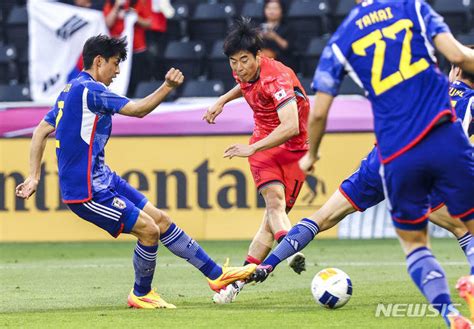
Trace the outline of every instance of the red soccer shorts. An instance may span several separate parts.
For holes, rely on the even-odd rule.
[[[249,162],[254,181],[259,191],[266,185],[273,183],[280,183],[284,185],[285,189],[285,195],[287,211],[291,210],[305,181],[305,175],[299,167],[298,161],[305,155],[306,151],[291,151],[279,147],[275,147],[270,149],[258,152],[249,157]]]

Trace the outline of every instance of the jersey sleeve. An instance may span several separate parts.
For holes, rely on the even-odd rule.
[[[267,94],[271,99],[275,108],[277,111],[280,109],[290,101],[295,99],[295,95],[293,83],[291,77],[287,72],[281,72],[275,76],[273,80],[269,81],[265,84],[265,90]]]
[[[49,110],[43,119],[46,122],[55,128],[56,126],[56,120],[58,113],[57,101],[54,106]]]
[[[340,60],[336,57],[335,50],[339,50],[338,46],[330,41],[326,46],[322,54],[318,65],[315,71],[311,86],[314,92],[323,92],[333,96],[337,95],[345,73],[344,67]]]
[[[127,98],[116,94],[111,91],[104,86],[97,87],[89,88],[87,95],[87,105],[90,110],[94,113],[99,114],[104,114],[113,115],[121,110],[130,100]]]
[[[420,6],[420,13],[425,24],[427,36],[434,38],[438,34],[447,32],[451,32],[448,26],[444,21],[443,17],[433,10],[429,4],[424,1],[420,1],[421,5]]]

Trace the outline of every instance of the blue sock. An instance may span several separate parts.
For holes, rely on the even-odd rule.
[[[474,275],[474,239],[471,239],[467,245],[466,248],[465,253],[469,263],[470,263],[471,268],[470,273],[472,275]]]
[[[301,250],[313,240],[319,230],[318,225],[310,219],[304,218],[289,231],[286,236],[277,246],[274,250],[262,263],[262,265],[270,265],[273,269],[281,262]]]
[[[174,254],[184,259],[202,272],[207,277],[212,280],[218,278],[222,273],[222,268],[213,261],[196,241],[191,238],[175,224],[173,222],[166,232],[161,235],[160,239],[163,245],[169,249]]]
[[[468,231],[467,233],[457,239],[460,246],[464,253],[466,253],[467,247],[470,242],[472,238],[471,234]]]
[[[422,247],[413,251],[406,257],[408,272],[416,285],[428,301],[434,308],[438,310],[448,324],[447,314],[451,311],[456,311],[452,304],[448,285],[444,271],[441,266],[428,248]]]
[[[151,285],[155,269],[158,245],[152,246],[146,246],[142,245],[138,240],[133,257],[133,262],[135,274],[134,294],[138,296],[143,296],[151,291]]]

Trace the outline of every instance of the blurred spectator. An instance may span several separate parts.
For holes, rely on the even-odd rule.
[[[150,79],[150,61],[145,34],[145,30],[151,27],[152,23],[151,0],[107,0],[104,6],[104,12],[106,24],[109,29],[111,36],[116,37],[120,36],[124,28],[124,21],[125,15],[129,10],[134,10],[138,17],[134,27],[132,68],[129,86],[127,94],[129,96],[133,95],[138,82]]]
[[[284,21],[284,10],[282,2],[278,0],[266,0],[264,8],[264,17],[265,21],[261,25],[261,34],[264,44],[262,51],[266,56],[277,59],[292,68],[294,63],[292,53],[292,41],[294,38],[292,30]]]
[[[105,0],[60,0],[57,2],[73,5],[80,7],[98,10],[102,10],[105,2]]]
[[[150,29],[146,31],[146,36],[149,52],[152,57],[158,59],[162,57],[168,40],[166,33],[168,26],[167,20],[171,18],[175,15],[175,10],[168,0],[150,0],[150,3],[152,15],[152,23]],[[159,60],[153,60],[151,68],[155,79],[161,80],[167,69],[163,66],[163,62]]]
[[[92,1],[90,0],[74,0],[74,5],[81,7],[88,8],[90,8],[92,5]]]

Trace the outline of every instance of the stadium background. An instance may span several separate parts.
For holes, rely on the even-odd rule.
[[[298,276],[283,264],[265,284],[247,288],[233,305],[220,307],[209,302],[212,294],[201,274],[184,261],[174,256],[164,246],[160,248],[154,283],[167,301],[177,305],[179,310],[148,312],[126,310],[126,298],[134,275],[130,257],[135,243],[124,236],[119,243],[100,230],[76,217],[60,203],[53,137],[48,144],[43,165],[43,179],[36,195],[25,202],[14,197],[14,187],[28,174],[28,151],[31,132],[54,101],[32,101],[29,54],[28,12],[25,0],[0,0],[0,328],[124,328],[158,326],[165,328],[276,328],[444,328],[443,320],[438,317],[396,314],[380,317],[374,316],[377,305],[423,306],[424,300],[407,276],[404,257],[396,239],[377,239],[394,237],[393,227],[384,204],[351,216],[333,230],[322,234],[304,250],[307,260],[307,271]],[[113,137],[107,148],[107,163],[148,196],[154,203],[170,212],[176,222],[199,242],[216,261],[221,262],[228,256],[235,266],[245,258],[249,240],[257,229],[263,214],[245,159],[222,159],[223,149],[231,143],[247,141],[252,129],[252,113],[244,101],[234,101],[218,120],[218,124],[210,126],[200,120],[207,106],[232,83],[227,61],[220,51],[225,29],[233,16],[243,14],[262,21],[262,0],[178,0],[171,2],[177,12],[167,23],[167,31],[147,33],[150,58],[150,79],[141,82],[132,97],[144,96],[160,84],[165,68],[174,65],[186,71],[186,83],[151,115],[141,120],[119,116],[114,117]],[[315,176],[309,178],[290,217],[293,222],[322,205],[344,177],[353,172],[374,141],[370,105],[359,88],[350,79],[345,81],[332,109]],[[293,65],[307,91],[320,54],[330,34],[355,3],[351,0],[287,0],[286,5],[287,21],[299,32]],[[314,274],[323,268],[337,266],[349,274],[354,284],[354,295],[346,307],[333,312],[315,306],[309,287]],[[436,0],[430,2],[445,18],[459,41],[474,44],[474,0]],[[455,239],[432,239],[434,252],[445,269],[450,287],[454,287],[456,279],[468,272],[467,262]],[[446,232],[430,224],[432,236],[448,237]],[[462,305],[460,310],[468,315],[467,308],[458,296],[453,295],[454,302]],[[56,49],[48,49],[53,62],[62,56]],[[92,6],[100,10],[104,1],[94,0]],[[440,57],[440,65],[446,72],[448,64]],[[69,6],[73,12],[86,9]],[[101,11],[88,9],[98,17]],[[40,0],[32,0],[29,4],[38,5]]]
[[[167,20],[165,32],[148,31],[147,36],[153,71],[149,80],[140,82],[132,97],[143,97],[160,84],[166,68],[176,65],[186,73],[186,83],[169,98],[163,116],[158,109],[152,119],[124,123],[129,128],[122,129],[115,124],[112,138],[107,149],[107,162],[114,170],[130,179],[130,183],[140,189],[157,205],[167,210],[182,227],[197,239],[250,239],[257,230],[262,214],[262,201],[255,192],[246,159],[223,160],[221,155],[226,146],[237,141],[245,143],[252,129],[251,112],[242,100],[237,108],[224,111],[218,130],[199,122],[201,114],[213,99],[232,86],[233,82],[227,60],[222,53],[222,41],[232,18],[242,15],[249,16],[257,23],[263,22],[263,0],[231,1],[178,0],[171,2],[176,11],[174,17]],[[0,241],[41,241],[110,239],[106,234],[77,218],[59,201],[54,150],[51,145],[47,148],[44,164],[46,179],[35,197],[25,202],[14,198],[14,186],[27,176],[29,137],[33,128],[51,103],[31,101],[29,90],[29,57],[28,12],[25,0],[5,0],[0,3],[0,130],[1,134],[0,191]],[[370,106],[363,96],[363,90],[346,78],[338,99],[339,109],[332,111],[329,124],[330,133],[323,142],[322,159],[318,164],[315,176],[309,178],[290,217],[293,222],[321,206],[344,178],[354,171],[373,143]],[[336,26],[353,6],[353,0],[286,0],[286,21],[296,32],[293,66],[309,95],[311,77],[325,43]],[[327,237],[358,238],[393,237],[394,233],[384,203],[361,214],[355,214],[340,226],[321,235]],[[473,16],[474,2],[460,0],[431,0],[435,9],[443,15],[458,39],[465,43],[474,43]],[[442,230],[432,227],[435,236],[448,236]],[[100,9],[104,2],[92,1],[93,8]],[[447,71],[448,64],[440,57],[440,66]],[[155,124],[154,130],[145,128]],[[183,114],[172,117],[173,112]]]

